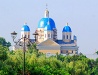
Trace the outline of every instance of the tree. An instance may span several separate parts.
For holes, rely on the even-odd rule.
[[[65,56],[57,54],[56,56],[45,57],[47,56],[44,54],[42,54],[38,53],[37,48],[36,50],[36,46],[35,44],[30,47],[32,48],[28,48],[30,49],[26,51],[25,62],[25,71],[26,75],[98,75],[98,59],[94,60],[88,58],[82,54],[81,55],[77,55],[69,56],[71,55]],[[9,52],[8,47],[0,45],[0,75],[22,75],[23,71],[23,50],[10,51]]]
[[[4,60],[3,61],[7,59],[7,51],[9,51],[8,47],[7,47],[0,45],[0,60]]]
[[[6,42],[6,40],[2,37],[0,37],[0,45],[6,46],[9,47],[11,46],[11,43],[10,42]]]
[[[98,51],[95,52],[98,54]]]

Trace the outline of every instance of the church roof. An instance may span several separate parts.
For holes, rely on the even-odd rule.
[[[54,41],[53,40],[49,38],[50,39],[48,39],[44,41],[37,45],[40,46],[59,46],[59,44]]]
[[[70,25],[69,27],[67,22],[67,25],[63,28],[62,32],[72,32],[71,27],[70,29]]]
[[[26,23],[22,26],[21,31],[30,31],[30,29],[28,25],[26,24],[28,23]]]
[[[62,40],[56,40],[55,42],[59,44],[70,44],[74,43],[74,40],[72,40],[69,42],[65,42]]]
[[[55,25],[55,23],[53,19],[51,18],[43,18],[39,21],[38,26],[38,28],[43,28],[48,25],[48,21],[49,22],[51,27],[53,28],[51,29],[56,28]]]
[[[43,28],[47,27],[45,26],[50,27],[46,29],[49,29],[49,31],[51,26],[52,29],[57,27],[55,27],[55,23],[53,19],[49,17],[49,13],[48,9],[45,10],[45,14],[44,18],[41,19],[38,24],[38,28]],[[46,26],[48,25],[50,25],[50,26]]]
[[[50,24],[49,24],[45,26],[44,30],[47,31],[52,31],[53,29]]]
[[[59,50],[60,49],[60,45],[51,39],[48,39],[44,41],[37,45],[37,49],[46,50],[44,49],[49,50]]]

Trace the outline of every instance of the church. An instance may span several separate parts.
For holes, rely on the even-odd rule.
[[[62,54],[78,54],[78,49],[79,47],[77,45],[77,38],[74,34],[74,36],[72,36],[72,30],[70,26],[69,27],[68,23],[66,24],[64,28],[62,28],[62,39],[58,39],[57,36],[57,29],[55,23],[55,21],[51,18],[50,18],[48,9],[46,9],[44,15],[44,17],[39,20],[37,28],[35,31],[35,33],[39,34],[37,35],[36,36],[35,41],[37,45],[37,50],[38,48],[39,52],[41,52],[45,54],[49,53],[50,54],[57,54],[55,53]],[[25,38],[29,38],[33,43],[34,41],[34,39],[30,38],[30,29],[28,25],[26,24],[28,23],[25,23],[22,28],[21,31],[21,38],[25,36],[27,37]],[[16,47],[14,46],[15,48],[13,49],[16,49]]]

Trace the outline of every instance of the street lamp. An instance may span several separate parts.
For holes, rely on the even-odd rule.
[[[28,37],[27,39],[26,36],[23,37],[18,40],[18,42],[15,42],[15,38],[17,37],[17,33],[15,31],[11,33],[12,38],[14,43],[16,43],[16,46],[19,42],[19,46],[20,45],[22,38],[23,40],[23,75],[25,75],[25,57],[26,45],[26,40],[29,40],[30,43],[30,41]]]
[[[37,42],[37,38],[38,34],[35,30],[35,33],[33,33],[35,40],[35,42]]]
[[[14,42],[15,42],[14,39],[16,38],[17,34],[15,31],[11,33],[11,36]]]

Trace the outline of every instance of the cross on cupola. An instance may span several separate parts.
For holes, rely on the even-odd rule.
[[[48,6],[46,2],[46,10]]]
[[[45,18],[49,18],[49,12],[47,8],[48,5],[46,4],[45,16]]]

